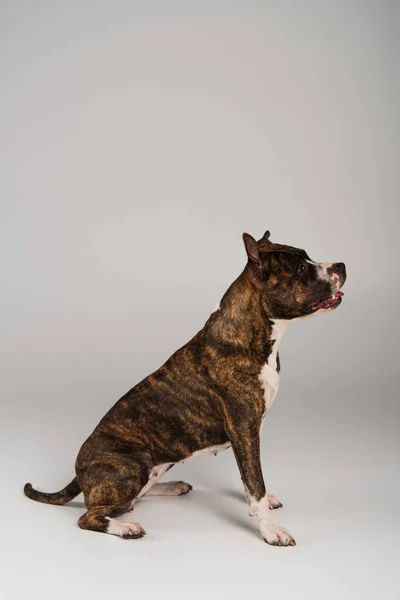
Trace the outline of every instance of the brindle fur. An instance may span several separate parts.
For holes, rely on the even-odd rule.
[[[107,532],[108,518],[126,512],[148,481],[153,467],[166,463],[176,463],[187,458],[196,451],[229,442],[234,452],[243,482],[249,494],[258,501],[266,494],[261,467],[259,431],[265,410],[264,393],[259,380],[259,374],[272,350],[271,330],[273,319],[290,319],[307,315],[307,305],[314,299],[330,296],[329,284],[316,279],[315,269],[310,266],[305,274],[297,275],[296,266],[309,257],[303,250],[270,242],[268,232],[257,242],[247,234],[243,235],[248,258],[247,266],[225,293],[218,309],[212,313],[205,325],[188,343],[173,354],[165,364],[130,390],[110,409],[80,449],[76,462],[76,477],[63,491],[53,494],[40,493],[26,484],[24,493],[32,499],[53,504],[65,504],[82,490],[87,511],[79,520],[80,528]]]

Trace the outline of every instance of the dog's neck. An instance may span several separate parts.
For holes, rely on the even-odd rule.
[[[261,301],[261,291],[253,285],[247,267],[233,283],[221,299],[219,308],[211,315],[204,328],[206,335],[219,344],[228,345],[240,351],[250,351],[262,360],[272,352],[272,346],[276,354],[282,336],[290,321],[274,320],[267,315]]]

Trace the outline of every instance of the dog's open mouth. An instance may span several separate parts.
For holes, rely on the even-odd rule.
[[[337,307],[342,301],[342,297],[344,296],[344,292],[338,291],[337,293],[326,299],[319,301],[313,302],[308,305],[309,312],[315,312],[321,309],[333,309]]]

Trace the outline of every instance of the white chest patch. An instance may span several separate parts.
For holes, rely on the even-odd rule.
[[[271,354],[268,357],[267,361],[263,366],[259,375],[259,379],[262,387],[264,390],[264,397],[265,405],[264,416],[271,407],[279,387],[279,383],[280,377],[277,368],[277,355],[281,339],[287,327],[291,322],[288,320],[274,320],[271,335],[271,340],[273,340],[273,345]]]
[[[268,362],[263,366],[259,376],[259,379],[264,390],[264,394],[265,408],[264,415],[271,407],[277,392],[279,388],[279,380],[280,378],[276,368],[273,368],[269,366]]]

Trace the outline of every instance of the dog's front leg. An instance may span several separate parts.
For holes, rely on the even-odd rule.
[[[282,546],[294,546],[296,542],[290,533],[277,525],[269,515],[270,505],[268,498],[262,473],[260,454],[260,442],[259,431],[256,426],[233,426],[231,423],[228,429],[228,433],[241,475],[242,480],[244,484],[247,500],[249,507],[249,514],[256,517],[258,521],[260,531],[263,538],[268,544]]]

